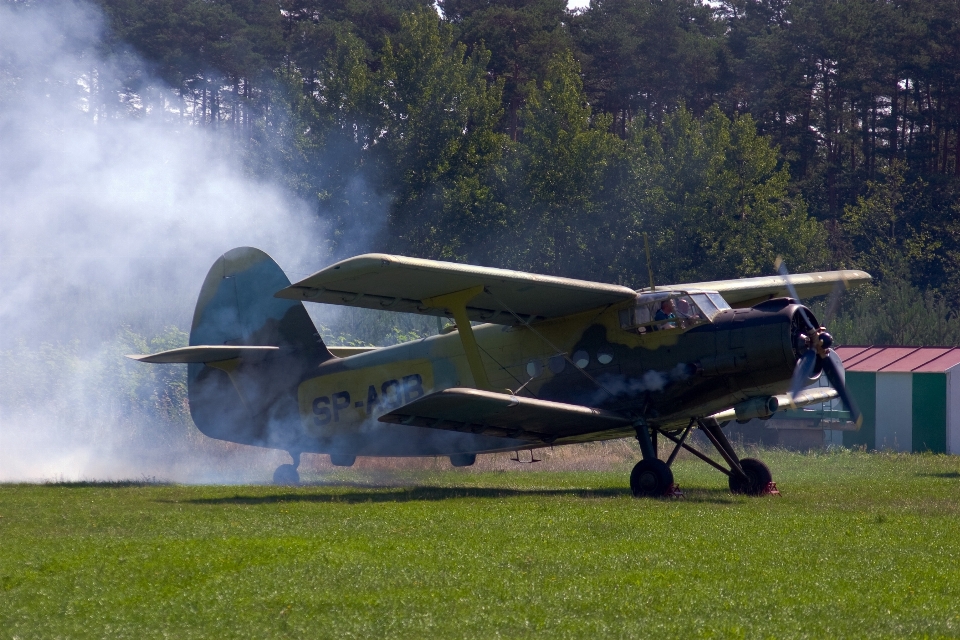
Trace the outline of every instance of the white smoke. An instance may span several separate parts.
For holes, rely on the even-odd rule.
[[[615,374],[605,374],[597,378],[602,388],[595,391],[587,403],[593,406],[608,401],[611,397],[634,396],[649,392],[658,392],[663,390],[669,383],[684,380],[690,377],[691,365],[684,363],[679,363],[668,372],[653,370],[648,370],[638,377]]]
[[[174,427],[142,423],[141,416],[120,415],[121,400],[147,366],[123,360],[123,327],[154,336],[171,324],[187,330],[198,290],[210,265],[225,251],[245,244],[266,250],[294,278],[327,264],[323,226],[307,206],[276,185],[247,177],[226,135],[218,136],[181,121],[177,113],[158,107],[147,109],[138,97],[91,91],[91,87],[120,86],[117,65],[94,53],[105,29],[101,14],[89,5],[75,2],[46,2],[26,7],[0,6],[0,80],[6,92],[0,96],[0,419],[0,480],[89,479],[150,476],[179,480],[241,479],[224,464],[224,452],[194,434],[150,433]],[[276,453],[264,452],[263,479],[268,479]],[[215,465],[202,452],[217,456]],[[108,105],[96,102],[112,95]]]

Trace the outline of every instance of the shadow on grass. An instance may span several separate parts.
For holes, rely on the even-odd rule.
[[[323,487],[356,488],[360,490],[348,492],[325,492],[317,486],[305,487],[306,492],[297,492],[293,488],[266,495],[238,495],[216,498],[200,498],[178,501],[196,504],[221,505],[225,504],[256,505],[289,502],[332,503],[392,503],[414,501],[438,501],[465,498],[491,499],[525,497],[573,497],[585,499],[632,497],[628,488],[577,489],[517,489],[485,487],[452,487],[422,486],[405,488],[389,487],[378,489],[365,485],[357,485],[352,482],[332,485],[326,483]],[[716,489],[693,489],[680,499],[684,502],[726,504],[735,502],[728,492]]]
[[[940,473],[918,473],[917,476],[922,477],[929,477],[947,479],[960,479],[960,472],[944,472]]]
[[[132,488],[172,486],[174,483],[154,480],[143,480],[139,481],[131,480],[125,480],[121,481],[57,481],[43,482],[41,486],[69,488]]]

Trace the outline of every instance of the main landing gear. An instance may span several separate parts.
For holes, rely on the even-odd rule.
[[[294,485],[299,484],[300,480],[298,470],[300,462],[300,452],[289,452],[293,460],[293,464],[284,464],[279,466],[275,471],[273,478],[274,484],[285,485]]]
[[[740,459],[715,419],[693,419],[685,429],[673,431],[665,431],[648,427],[644,422],[635,426],[643,458],[633,469],[630,481],[632,493],[637,497],[677,497],[683,495],[674,483],[671,466],[681,448],[685,449],[728,476],[729,488],[732,493],[757,496],[771,494],[779,495],[770,470],[763,462],[752,458]],[[685,442],[694,425],[699,426],[728,466],[721,465]],[[675,445],[666,462],[659,460],[657,453],[657,437],[659,433]]]

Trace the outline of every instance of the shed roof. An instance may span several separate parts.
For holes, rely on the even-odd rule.
[[[844,346],[836,349],[847,371],[878,372],[944,372],[960,364],[960,348],[946,347],[906,347]]]

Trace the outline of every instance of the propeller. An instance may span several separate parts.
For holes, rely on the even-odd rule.
[[[839,308],[841,298],[844,291],[848,288],[848,284],[845,279],[841,279],[836,283],[827,300],[825,319],[825,324],[831,324]]]
[[[784,277],[790,297],[799,303],[800,299],[798,294],[790,278],[790,275],[785,263],[781,256],[778,256],[775,262],[775,267],[780,275]],[[801,306],[801,316],[804,320],[810,330],[816,330],[815,324],[811,318],[807,309]]]
[[[862,416],[854,400],[846,388],[842,363],[839,357],[832,348],[833,338],[824,326],[819,326],[808,309],[801,305],[797,314],[802,319],[807,329],[798,326],[795,334],[796,346],[800,353],[800,357],[795,367],[791,381],[790,396],[796,396],[816,373],[819,368],[826,376],[830,384],[837,392],[840,400],[850,413],[852,421],[859,427],[862,420]],[[778,257],[776,267],[779,274],[785,277],[788,290],[792,298],[800,302],[796,290],[791,282],[789,273],[783,260]],[[830,297],[835,298],[839,296],[840,289],[836,287]],[[837,302],[831,302],[832,313],[827,312],[832,318]]]

